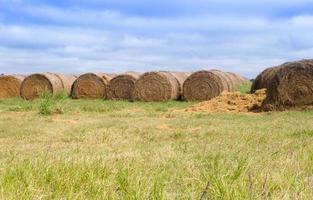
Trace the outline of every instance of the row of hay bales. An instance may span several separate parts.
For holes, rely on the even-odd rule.
[[[271,67],[265,70],[257,76],[252,85],[251,92],[252,93],[259,89],[263,88],[267,88],[267,95],[262,105],[262,109],[266,111],[277,110],[283,110],[291,108],[313,106],[313,59],[309,60],[303,60],[292,62],[285,63],[279,66]]]
[[[30,100],[36,99],[45,91],[55,94],[61,91],[66,91],[73,99],[103,99],[122,100],[145,101],[163,101],[183,99],[189,101],[197,101],[208,100],[219,95],[224,91],[234,91],[235,88],[247,80],[238,74],[228,72],[224,72],[217,70],[207,70],[193,73],[183,72],[177,72],[163,71],[149,72],[141,74],[137,72],[127,72],[119,75],[102,73],[89,73],[78,76],[50,73],[33,74],[29,76],[12,75],[0,77],[0,98],[7,98],[19,96],[25,99]]]

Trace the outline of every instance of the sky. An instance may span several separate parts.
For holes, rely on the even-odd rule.
[[[91,72],[111,72],[138,71],[142,72],[156,70],[187,71],[195,71],[203,69],[217,69],[236,72],[251,78],[255,77],[263,69],[290,61],[304,59],[313,58],[313,0],[161,0],[156,1],[148,0],[18,0],[0,0],[0,72],[8,74],[28,74],[38,72],[80,73]]]

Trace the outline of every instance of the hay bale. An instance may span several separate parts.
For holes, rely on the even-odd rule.
[[[233,76],[230,76],[227,72],[223,72],[219,70],[213,69],[214,70],[210,70],[216,73],[223,79],[223,83],[225,83],[226,89],[226,91],[230,91],[228,92],[234,91],[234,90],[236,83],[232,77]]]
[[[191,74],[190,72],[176,72],[171,71],[167,72],[169,73],[175,77],[179,84],[179,98],[177,99],[180,99],[182,97],[183,93],[183,85],[186,80]]]
[[[264,102],[262,106],[265,111],[276,110],[283,110],[294,107],[304,107],[309,105],[313,105],[313,60],[302,60],[297,62],[286,63],[280,66],[276,73],[270,82],[267,91],[267,97]]]
[[[107,97],[108,85],[111,79],[115,77],[115,75],[113,74],[99,73],[87,73],[78,77],[74,83],[72,87],[72,92],[71,94],[72,98],[77,99],[106,99]]]
[[[225,73],[218,70],[203,70],[194,73],[189,76],[186,80],[183,87],[183,94],[184,98],[188,101],[202,101],[209,100],[219,95],[224,91],[231,91],[234,87],[231,82],[231,78]]]
[[[238,75],[242,82],[247,82],[248,81],[249,82],[251,80],[241,75]]]
[[[135,82],[139,79],[140,75],[140,73],[136,72],[127,72],[123,74],[121,74],[119,75],[110,80],[108,87],[108,99],[115,100],[131,100],[134,89]]]
[[[148,72],[143,74],[139,78],[135,83],[135,88],[133,94],[133,100],[138,101],[159,101],[176,100],[180,98],[182,93],[182,85],[185,79],[189,75],[184,73],[176,72],[170,72],[160,71],[158,72]]]
[[[78,75],[70,75],[58,74],[54,74],[59,77],[62,82],[63,90],[66,91],[69,96],[71,93],[72,86],[74,82],[78,77]]]
[[[263,71],[257,76],[253,82],[251,87],[251,91],[249,92],[253,93],[258,90],[261,89],[268,89],[272,78],[273,78],[279,69],[279,66],[275,66],[277,67],[272,67],[268,68]]]
[[[10,98],[15,97],[19,97],[20,95],[20,89],[22,81],[24,80],[25,76],[21,75],[1,75],[0,78],[0,99]]]
[[[236,74],[241,82],[242,83],[246,83],[244,82],[251,81],[249,79],[239,74]]]
[[[226,73],[228,76],[232,85],[233,86],[231,91],[234,91],[238,85],[240,85],[244,82],[242,81],[240,76],[234,73],[226,72]]]
[[[231,72],[226,72],[231,78],[233,81],[234,83],[235,81],[235,85],[242,84],[247,81],[249,81],[248,79],[238,74]]]
[[[233,89],[233,91],[237,90],[239,86],[240,86],[246,83],[251,82],[250,80],[238,74],[231,72],[226,72],[230,78],[234,86]]]
[[[73,82],[75,81],[76,77],[75,75],[69,75],[50,73],[42,73],[40,74],[33,74],[25,78],[21,86],[21,96],[26,99],[28,100],[32,100],[37,98],[44,92],[49,92],[52,94],[57,94],[55,93],[64,91],[70,94],[70,89],[71,87]]]

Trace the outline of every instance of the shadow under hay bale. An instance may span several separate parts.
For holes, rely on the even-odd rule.
[[[188,76],[188,73],[180,72],[170,72],[160,71],[158,72],[148,72],[143,74],[139,78],[135,83],[135,88],[133,94],[133,100],[138,101],[161,101],[176,100],[180,98],[182,94],[182,85],[185,80]]]
[[[4,99],[8,98],[19,97],[20,95],[20,89],[22,81],[25,79],[25,76],[21,75],[2,75],[4,76],[0,76],[0,99]]]
[[[78,77],[74,83],[72,87],[72,91],[71,94],[72,98],[77,99],[106,99],[107,97],[108,85],[110,80],[115,76],[114,74],[96,73],[87,73]]]
[[[271,67],[266,69],[257,76],[253,82],[251,87],[251,91],[249,92],[253,93],[258,90],[261,89],[268,89],[269,87],[269,85],[272,79],[275,75],[279,69],[279,66],[275,66],[277,67]]]
[[[140,73],[136,72],[127,72],[123,74],[121,74],[119,75],[110,80],[108,87],[108,99],[113,100],[131,100],[134,89],[135,82],[139,79],[140,75]]]
[[[218,70],[204,70],[196,72],[189,76],[186,80],[183,86],[183,96],[185,100],[190,101],[202,101],[209,100],[219,95],[224,91],[234,91],[236,86],[242,83],[237,75],[233,73],[232,74],[223,72]]]
[[[76,78],[76,76],[74,75],[69,75],[50,73],[43,73],[39,74],[33,74],[31,75],[26,77],[22,83],[21,88],[21,96],[26,99],[28,100],[32,100],[38,98],[41,94],[45,92],[49,92],[52,94],[56,94],[56,93],[64,91],[70,94],[71,88],[72,85]]]
[[[267,97],[263,103],[262,107],[265,111],[278,110],[283,110],[294,107],[303,107],[313,105],[313,60],[303,60],[299,61],[286,63],[280,66],[276,73],[269,84],[267,93]]]

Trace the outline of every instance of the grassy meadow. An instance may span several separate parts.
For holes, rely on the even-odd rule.
[[[179,112],[194,103],[182,102],[150,103],[94,100],[71,100],[61,95],[54,97],[45,94],[41,99],[30,102],[19,99],[0,100],[0,199],[230,199],[312,199],[313,193],[313,111],[296,111],[261,114],[220,114]]]

